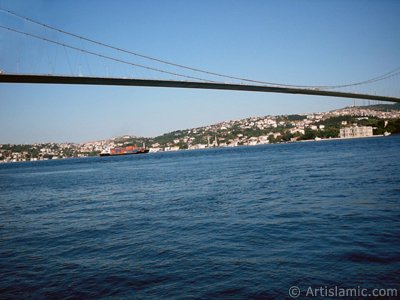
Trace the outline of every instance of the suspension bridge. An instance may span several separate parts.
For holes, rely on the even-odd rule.
[[[9,72],[2,70],[0,74],[0,83],[52,84],[95,85],[129,86],[175,88],[225,90],[290,94],[322,96],[394,102],[400,103],[400,97],[396,95],[384,95],[360,92],[344,91],[343,89],[365,86],[388,80],[400,75],[400,67],[375,77],[362,81],[337,85],[298,85],[269,82],[229,75],[196,68],[171,62],[141,54],[63,30],[26,17],[11,11],[0,9],[1,12],[43,28],[48,31],[52,31],[60,35],[75,39],[100,47],[120,53],[178,69],[191,72],[191,74],[167,70],[163,68],[138,63],[119,56],[112,55],[96,50],[89,50],[81,46],[16,28],[0,24],[0,29],[11,33],[62,48],[71,50],[82,54],[125,65],[179,78],[180,79],[150,79],[126,77],[104,76],[95,76],[48,74],[15,72]],[[222,82],[213,78],[229,80],[234,82]]]
[[[384,96],[330,91],[284,87],[264,86],[256,85],[234,84],[188,81],[164,80],[135,79],[127,78],[88,77],[78,76],[33,75],[23,74],[2,74],[0,77],[0,82],[7,83],[25,83],[48,84],[74,84],[97,85],[131,86],[154,87],[182,88],[199,89],[229,90],[238,91],[266,92],[275,93],[298,94],[307,95],[336,97],[356,99],[372,100],[392,102],[396,102],[400,103],[400,98]]]

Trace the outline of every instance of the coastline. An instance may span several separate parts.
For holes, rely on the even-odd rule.
[[[366,136],[358,137],[335,138],[319,139],[302,140],[298,141],[293,141],[274,143],[270,143],[251,145],[239,145],[232,147],[221,146],[196,149],[183,149],[164,151],[150,152],[145,154],[150,154],[167,152],[190,151],[208,150],[213,149],[233,148],[242,147],[264,146],[266,145],[289,144],[301,143],[320,142],[343,140],[365,139],[370,138],[378,138],[392,136],[390,135],[386,136],[381,134],[381,135]],[[100,155],[90,155],[92,156],[72,157],[67,157],[63,158],[35,160],[19,161],[10,161],[6,162],[4,161],[0,161],[0,165],[12,163],[21,163],[38,162],[62,160],[75,159],[82,159],[87,158],[100,157]],[[125,156],[123,155],[111,155],[114,156]]]
[[[360,139],[368,138],[383,137],[388,137],[380,133],[380,135],[364,136],[356,137],[352,137],[340,138],[342,137],[334,138],[320,139],[316,140],[314,139],[310,140],[306,140],[296,141],[292,143],[301,142],[317,142],[324,141],[339,140],[343,140]],[[289,142],[287,143],[291,143],[293,142]],[[389,134],[388,136],[390,136]]]

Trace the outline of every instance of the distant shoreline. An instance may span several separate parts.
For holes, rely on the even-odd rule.
[[[366,136],[358,137],[353,137],[339,138],[341,137],[335,138],[328,138],[316,140],[314,139],[310,140],[306,140],[296,141],[292,143],[301,142],[318,142],[322,141],[339,140],[345,140],[358,139],[369,138],[382,137],[386,137],[385,135],[381,134],[379,135]],[[291,143],[293,142],[288,142]],[[388,136],[390,136],[389,134]]]
[[[201,150],[220,149],[229,148],[248,147],[261,146],[266,145],[289,144],[302,143],[317,142],[330,141],[341,140],[345,140],[362,139],[367,138],[388,137],[384,135],[374,135],[372,136],[358,137],[336,138],[319,139],[319,140],[312,139],[308,140],[293,141],[277,143],[272,143],[252,145],[240,145],[232,147],[213,147],[198,149],[182,149],[170,151],[164,151],[152,152],[153,154],[156,153],[174,152],[185,151],[196,151]],[[100,157],[98,154],[93,156],[75,157],[70,157],[54,159],[33,160],[31,161],[19,161],[15,162],[13,161],[5,162],[1,161],[0,164],[19,163],[39,162],[50,161],[61,161],[71,159],[83,159],[87,158]]]

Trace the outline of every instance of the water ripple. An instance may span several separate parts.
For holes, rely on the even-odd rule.
[[[287,291],[291,285],[307,286],[318,285],[396,287],[400,279],[400,162],[399,158],[400,137],[306,143],[150,154],[135,156],[79,159],[0,165],[0,299],[148,298],[153,299],[165,298],[182,299],[192,298],[257,299],[288,298]]]

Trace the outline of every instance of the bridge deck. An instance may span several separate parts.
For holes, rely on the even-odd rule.
[[[0,74],[0,82],[7,83],[20,83],[43,84],[74,84],[97,85],[130,86],[155,87],[181,88],[202,89],[228,90],[277,93],[325,96],[358,99],[376,100],[380,101],[395,102],[400,102],[400,98],[375,95],[362,94],[311,89],[254,85],[221,83],[207,82],[185,81],[163,80],[137,79],[121,78],[86,77],[86,76],[78,77],[74,76],[42,75],[20,74]]]

